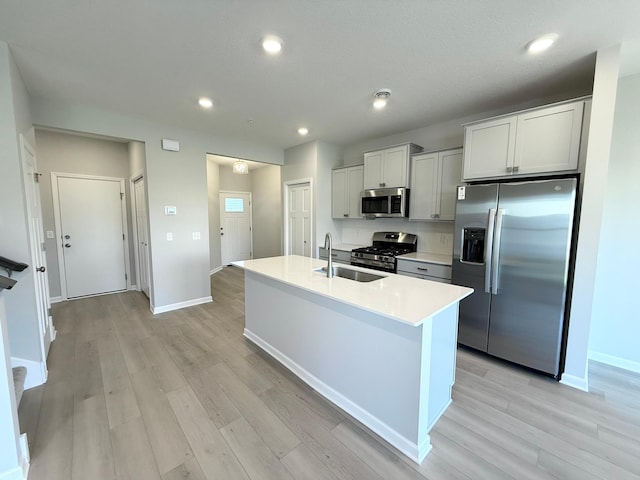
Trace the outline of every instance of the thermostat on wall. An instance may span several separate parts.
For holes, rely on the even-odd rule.
[[[162,148],[163,150],[172,151],[178,152],[180,149],[179,141],[175,140],[166,139],[162,139]]]
[[[176,215],[177,213],[177,211],[176,206],[165,206],[165,215]]]

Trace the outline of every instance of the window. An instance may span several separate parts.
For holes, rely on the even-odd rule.
[[[226,197],[225,200],[225,212],[240,213],[244,212],[244,198],[236,198]]]

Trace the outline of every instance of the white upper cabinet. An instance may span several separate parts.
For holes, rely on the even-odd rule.
[[[576,170],[578,166],[579,151],[583,119],[584,101],[577,101],[533,110],[492,120],[465,125],[464,150],[464,180],[547,173]]]
[[[360,218],[360,196],[363,189],[363,165],[334,169],[332,172],[332,218]]]
[[[410,155],[422,151],[422,147],[412,144],[405,144],[376,151],[368,152],[364,154],[364,189],[409,187],[409,169]]]
[[[456,194],[456,187],[461,183],[462,167],[462,148],[449,150],[413,155],[411,169],[411,200],[409,212],[411,220],[454,220],[455,216]]]

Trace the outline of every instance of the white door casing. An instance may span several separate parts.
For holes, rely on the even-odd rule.
[[[219,191],[220,205],[220,224],[221,246],[221,265],[227,265],[235,261],[246,260],[252,258],[252,217],[251,196],[251,192],[243,192]]]
[[[37,165],[35,149],[28,144],[22,135],[20,135],[24,182],[30,242],[31,266],[34,271],[34,276],[40,344],[42,356],[42,378],[45,382],[47,377],[46,366],[46,359],[51,342],[55,339],[56,332],[53,324],[51,315],[46,254],[44,247],[44,236],[40,198],[38,183],[40,176],[37,172]]]
[[[138,289],[145,293],[145,295],[150,299],[149,280],[150,276],[149,257],[149,245],[148,224],[147,211],[145,197],[145,181],[143,177],[139,177],[133,184],[133,200],[134,216],[136,223],[136,235],[137,244],[136,248],[137,264],[137,277]]]
[[[128,286],[128,247],[126,237],[126,214],[124,194],[124,179],[120,178],[68,174],[52,172],[52,185],[60,270],[61,289],[63,299],[108,293],[125,290]]]
[[[313,251],[312,238],[312,191],[311,180],[303,180],[299,181],[285,182],[285,253],[288,255],[298,255],[310,257]]]

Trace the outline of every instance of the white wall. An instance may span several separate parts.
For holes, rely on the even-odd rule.
[[[314,189],[315,199],[315,239],[315,250],[313,250],[313,256],[318,256],[318,251],[317,246],[323,245],[326,232],[331,232],[333,239],[338,243],[340,236],[340,224],[332,219],[332,206],[331,202],[332,194],[332,177],[331,170],[336,167],[342,165],[342,151],[338,146],[325,142],[317,142],[316,172]]]
[[[253,203],[253,258],[260,258],[283,255],[282,225],[281,166],[266,166],[251,171],[251,187]]]
[[[146,158],[145,147],[144,143],[136,141],[131,141],[128,143],[129,159],[129,176],[131,180],[144,175]]]
[[[640,372],[640,324],[637,320],[637,273],[640,269],[640,259],[635,253],[640,235],[640,213],[637,195],[637,182],[640,176],[640,74],[620,78],[618,84],[608,176],[606,188],[598,261],[596,273],[589,350],[588,357]]]
[[[218,136],[210,132],[198,132],[94,108],[54,102],[39,99],[33,102],[33,122],[41,126],[141,141],[145,143],[148,205],[152,275],[151,304],[154,309],[175,308],[182,305],[204,301],[210,296],[210,259],[206,152],[213,151],[226,156],[255,159],[274,164],[282,164],[283,158],[282,150],[266,145],[227,136]],[[161,149],[161,138],[180,140],[181,152],[168,152]],[[165,205],[176,205],[178,214],[174,216],[164,216]],[[192,232],[201,232],[201,240],[192,240]],[[165,239],[169,231],[173,234],[172,242]]]
[[[219,182],[221,191],[228,191],[251,192],[251,177],[253,173],[251,170],[248,174],[234,174],[231,166],[227,166],[219,165],[219,174],[220,178]]]
[[[29,98],[20,75],[5,43],[0,42],[0,129],[0,176],[2,183],[0,190],[0,255],[22,261],[30,264],[29,241],[18,135],[23,133],[31,145],[35,144],[31,124]],[[0,406],[0,430],[2,438],[0,453],[0,478],[21,478],[23,465],[27,460],[20,451],[19,428],[11,372],[10,357],[17,357],[42,364],[35,297],[34,265],[24,271],[13,275],[18,282],[12,289],[1,293],[6,304],[6,317],[3,301],[0,300]]]
[[[14,273],[13,278],[19,282],[5,297],[11,356],[36,362],[43,362],[40,343],[36,305],[34,267],[31,263],[29,233],[27,223],[21,160],[18,134],[23,133],[33,147],[35,143],[31,124],[29,99],[23,82],[5,43],[0,42],[0,126],[0,150],[2,154],[0,162],[0,176],[2,183],[0,190],[0,255],[31,265],[25,271]]]
[[[221,266],[221,250],[219,206],[220,174],[219,170],[220,166],[211,159],[207,159],[207,180],[208,202],[209,233],[210,267],[210,273]]]
[[[44,231],[55,231],[54,210],[51,177],[51,172],[80,174],[121,178],[125,179],[127,224],[127,235],[129,244],[131,283],[136,285],[132,220],[131,216],[130,175],[130,156],[128,143],[119,142],[52,131],[36,130],[38,165],[41,174],[40,189]],[[58,260],[58,249],[60,243],[57,238],[45,240],[49,277],[50,294],[52,298],[61,296],[60,271]]]
[[[597,52],[597,56],[586,161],[583,183],[582,201],[571,307],[565,366],[561,382],[584,390],[588,389],[588,380],[587,359],[593,303],[595,292],[594,286],[599,249],[602,218],[609,164],[609,159],[619,66],[620,45]]]

